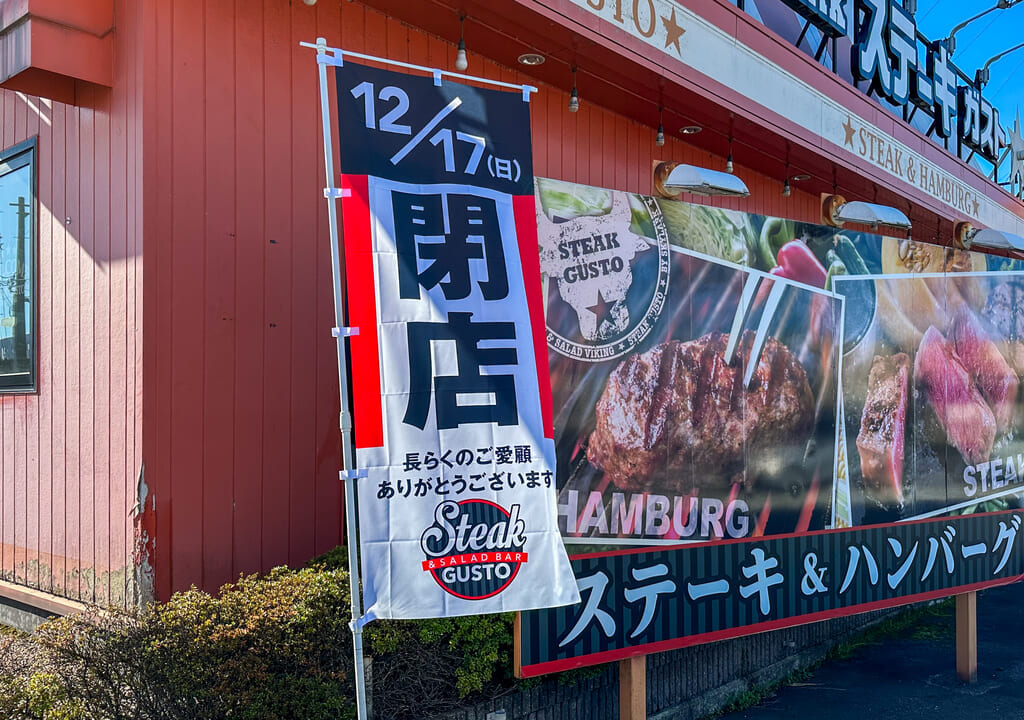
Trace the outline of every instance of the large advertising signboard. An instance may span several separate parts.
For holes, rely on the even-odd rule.
[[[801,532],[827,527],[835,461],[837,388],[843,297],[824,288],[827,273],[803,240],[792,243],[793,225],[720,209],[540,180],[537,185],[541,269],[547,289],[547,321],[558,458],[559,522],[568,542],[579,544],[637,544],[739,538],[778,532]]]
[[[559,525],[567,543],[585,552],[572,559],[584,601],[558,610],[524,613],[520,633],[521,674],[531,675],[1012,581],[1024,572],[1019,546],[1024,451],[1016,430],[1024,418],[1021,402],[1024,272],[1018,262],[921,243],[538,179],[537,210],[555,424]]]
[[[367,619],[451,616],[554,606],[577,601],[579,596],[555,522],[554,454],[536,243],[528,104],[523,92],[509,93],[346,62],[336,70],[338,115],[340,124],[344,238],[351,324],[360,330],[350,343],[358,468],[365,472],[358,482],[360,545]]]
[[[1024,286],[1024,275],[1016,271],[985,272],[985,256],[961,253],[962,266],[955,275],[942,271],[944,262],[957,261],[943,248],[885,238],[881,244],[883,258],[893,270],[904,270],[908,264],[926,272],[842,278],[835,283],[836,291],[858,301],[849,303],[843,371],[844,428],[851,481],[839,489],[849,492],[850,503],[836,507],[837,526],[869,524],[1018,506],[1024,445],[1020,439],[1021,408],[1018,383],[1024,369],[1017,331],[1021,305],[1016,293]]]

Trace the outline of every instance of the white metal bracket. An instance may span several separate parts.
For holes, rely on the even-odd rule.
[[[318,43],[300,42],[300,46],[317,50],[317,62],[321,65],[344,66],[344,55],[356,58],[427,73],[433,76],[434,83],[439,86],[444,76],[462,79],[484,84],[512,89],[521,90],[523,101],[530,102],[530,94],[538,92],[537,87],[526,85],[521,85],[475,76],[411,64],[391,59],[328,47],[324,38],[318,38]]]
[[[366,625],[376,618],[372,613],[367,613],[358,618],[357,620],[353,620],[349,622],[349,627],[353,632],[360,631]]]
[[[360,333],[360,327],[334,327],[332,330],[332,336],[336,338],[343,337],[349,337],[358,336]]]
[[[351,470],[339,471],[339,478],[343,480],[352,480],[363,479],[369,476],[366,469],[355,469]]]
[[[347,188],[325,188],[323,192],[325,198],[330,199],[345,198],[351,196],[351,190]]]
[[[344,66],[343,52],[337,49],[327,47],[323,45],[302,43],[300,44],[318,49],[317,62],[320,64],[342,67]]]

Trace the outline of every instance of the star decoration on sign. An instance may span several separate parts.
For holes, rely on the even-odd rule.
[[[632,262],[637,253],[648,251],[651,246],[647,239],[631,231],[632,214],[627,193],[613,192],[610,212],[598,216],[587,215],[552,223],[538,202],[537,217],[541,272],[554,280],[560,297],[576,312],[581,337],[587,341],[601,340],[627,330],[630,320],[626,298],[633,281]]]
[[[852,120],[850,116],[848,116],[846,121],[842,126],[845,134],[844,145],[846,145],[853,149],[853,138],[856,130],[852,124]]]
[[[600,289],[597,295],[598,301],[595,305],[589,306],[587,309],[594,313],[596,317],[596,325],[598,329],[610,315],[614,302],[608,302],[603,296]]]
[[[675,10],[673,7],[670,17],[667,18],[663,16],[660,18],[665,28],[666,32],[665,48],[667,49],[673,44],[678,55],[681,55],[680,37],[687,31],[677,24]]]
[[[977,198],[972,199],[973,209],[973,213],[976,218],[979,214],[980,206]]]
[[[1008,189],[1019,198],[1024,196],[1024,138],[1021,133],[1019,113],[1016,118],[1014,127],[1008,134],[1008,140],[1011,162]]]

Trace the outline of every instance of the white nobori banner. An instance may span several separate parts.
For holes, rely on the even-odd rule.
[[[530,155],[528,106],[520,95],[345,63],[337,72],[342,174],[344,239],[351,325],[360,327],[350,346],[358,466],[366,472],[359,482],[359,532],[367,619],[453,616],[552,607],[580,601],[577,586],[557,528],[553,434]]]

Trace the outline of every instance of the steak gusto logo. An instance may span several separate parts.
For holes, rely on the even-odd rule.
[[[652,331],[666,301],[670,271],[670,251],[665,219],[653,198],[638,197],[656,237],[650,239],[632,232],[633,214],[628,193],[612,192],[610,211],[600,215],[584,215],[555,223],[547,217],[540,201],[537,210],[541,271],[557,289],[558,302],[548,298],[547,339],[549,347],[568,357],[591,362],[602,362],[620,357],[632,351]],[[569,194],[573,186],[565,184],[563,194]]]
[[[527,562],[527,553],[523,552],[526,541],[526,524],[519,516],[520,506],[514,503],[509,511],[490,501],[479,499],[468,499],[460,502],[447,501],[436,506],[434,523],[421,535],[421,547],[427,558],[422,563],[422,570],[431,573],[438,584],[448,593],[464,599],[477,600],[491,597],[503,591],[516,576],[522,563]]]

